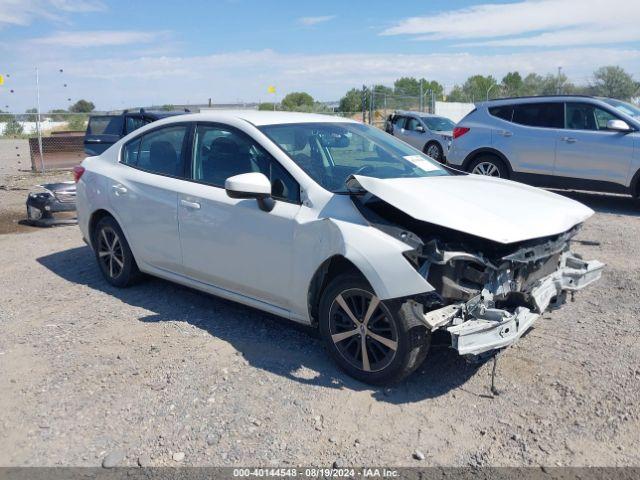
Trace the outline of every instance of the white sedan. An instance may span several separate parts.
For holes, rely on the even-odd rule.
[[[244,111],[184,115],[161,120],[129,134],[99,156],[87,158],[75,169],[79,225],[107,282],[119,287],[131,285],[143,272],[239,302],[302,323],[318,327],[332,357],[349,374],[367,383],[384,384],[398,381],[418,367],[427,354],[431,333],[439,328],[450,333],[452,345],[461,355],[475,356],[490,353],[514,343],[546,309],[561,306],[568,291],[579,290],[600,277],[603,263],[580,259],[569,250],[569,240],[593,212],[581,204],[558,195],[510,181],[460,173],[439,164],[417,150],[379,130],[347,119],[308,114]]]

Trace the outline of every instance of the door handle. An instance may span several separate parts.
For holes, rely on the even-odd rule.
[[[561,140],[567,143],[573,143],[577,142],[577,139],[572,137],[565,137],[567,136],[563,137],[562,136]]]
[[[119,185],[114,185],[112,186],[112,190],[116,196],[125,195],[126,195],[128,191],[127,188],[122,185],[117,184]]]
[[[198,202],[193,202],[182,199],[181,198],[180,203],[180,204],[186,208],[197,210],[201,208],[201,204]]]
[[[500,135],[504,137],[509,137],[513,136],[513,133],[509,131],[503,130],[502,130],[498,132],[499,134]]]

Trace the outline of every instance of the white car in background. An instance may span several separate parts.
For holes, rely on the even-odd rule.
[[[247,111],[188,114],[154,122],[126,136],[99,156],[86,158],[76,170],[79,226],[109,284],[127,287],[144,272],[318,328],[336,362],[353,377],[369,383],[386,384],[400,380],[418,367],[427,354],[431,332],[440,329],[450,332],[452,347],[463,355],[476,356],[499,349],[516,341],[546,309],[562,305],[566,292],[579,290],[600,277],[603,265],[597,261],[584,261],[570,251],[568,242],[593,211],[579,203],[546,191],[503,180],[451,171],[415,149],[377,129],[347,119],[307,114]]]

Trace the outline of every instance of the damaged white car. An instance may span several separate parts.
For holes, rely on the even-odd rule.
[[[583,288],[600,277],[603,263],[583,260],[569,249],[571,239],[593,211],[574,200],[510,181],[466,174],[451,170],[384,132],[351,120],[319,115],[248,111],[190,114],[159,121],[135,131],[97,157],[89,157],[76,169],[78,221],[85,239],[91,245],[105,279],[115,286],[128,286],[143,272],[255,307],[306,324],[318,327],[332,357],[351,375],[365,382],[384,384],[398,381],[417,368],[427,354],[431,332],[440,329],[450,332],[452,347],[462,355],[475,356],[495,351],[514,343],[544,311],[562,305],[567,294]]]

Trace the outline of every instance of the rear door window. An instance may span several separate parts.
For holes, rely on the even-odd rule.
[[[90,117],[87,129],[87,135],[121,135],[123,127],[123,118],[121,115],[113,116],[96,116]]]
[[[519,124],[533,127],[552,128],[564,128],[564,103],[531,103],[519,104],[514,106],[512,121]]]
[[[489,112],[492,116],[511,122],[513,114],[513,105],[503,105],[501,106],[489,107]]]
[[[122,163],[131,166],[137,166],[139,151],[141,142],[141,138],[139,138],[126,144],[123,149],[122,156]]]
[[[396,128],[400,129],[404,128],[406,118],[401,116],[397,117],[396,117],[393,123]]]
[[[162,175],[177,177],[184,177],[184,169],[186,148],[185,148],[188,129],[188,125],[184,125],[172,126],[159,129],[144,134],[141,139],[136,160],[135,166],[146,171]],[[132,150],[135,148],[136,139],[125,146],[125,162],[127,158],[127,149],[130,145]],[[133,161],[133,153],[130,160]]]

